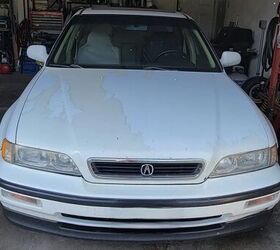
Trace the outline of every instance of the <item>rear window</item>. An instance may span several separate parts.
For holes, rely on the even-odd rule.
[[[81,15],[74,17],[65,30],[54,48],[48,60],[48,66],[56,67],[71,66],[91,68],[117,68],[140,69],[161,69],[195,71],[221,71],[219,64],[203,35],[192,21],[186,19],[165,17],[116,15]]]

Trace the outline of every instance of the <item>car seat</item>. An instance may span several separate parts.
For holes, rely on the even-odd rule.
[[[115,65],[120,64],[120,53],[118,48],[113,46],[110,35],[108,31],[108,27],[104,25],[98,25],[88,36],[86,44],[79,49],[77,59],[77,63],[83,65]]]

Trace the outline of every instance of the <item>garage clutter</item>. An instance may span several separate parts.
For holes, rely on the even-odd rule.
[[[0,0],[0,74],[7,74],[13,71],[13,45],[12,47],[13,42],[12,35],[13,35],[12,28],[12,16],[11,12],[12,6],[11,6],[9,1],[7,0]]]
[[[23,19],[20,23],[16,20],[13,5],[14,0],[0,0],[0,74],[8,74],[16,70],[21,72],[24,74],[36,74],[40,69],[40,65],[38,65],[36,61],[29,59],[26,52],[29,45],[45,45],[49,53],[65,23],[80,9],[86,7],[95,7],[99,5],[122,7],[155,8],[151,0],[21,0],[23,5]]]

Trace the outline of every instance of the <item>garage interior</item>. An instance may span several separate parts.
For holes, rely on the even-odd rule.
[[[176,0],[149,0],[143,1],[103,0],[0,0],[0,121],[6,111],[17,99],[30,81],[42,66],[35,61],[28,58],[26,52],[28,46],[34,44],[45,45],[49,52],[55,41],[68,19],[78,10],[83,7],[99,8],[99,5],[118,7],[141,8],[152,8],[183,12],[190,16],[196,21],[213,45],[220,57],[223,51],[230,50],[239,52],[242,56],[242,62],[240,66],[232,68],[226,70],[230,77],[242,88],[246,81],[251,77],[263,75],[267,79],[271,73],[271,66],[268,61],[267,70],[263,70],[264,66],[263,55],[267,31],[271,19],[277,15],[278,2],[274,0]],[[93,242],[69,239],[26,230],[10,224],[0,211],[0,249],[124,249],[228,249],[262,249],[266,248],[273,249],[279,249],[280,233],[280,208],[277,208],[270,223],[266,228],[253,232],[240,234],[220,239],[212,239],[194,242],[180,242],[151,244],[123,243]]]

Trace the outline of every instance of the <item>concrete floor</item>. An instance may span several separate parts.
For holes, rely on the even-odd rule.
[[[84,250],[91,249],[110,250],[108,249],[121,250],[129,249],[132,250],[136,249],[153,250],[161,250],[200,249],[250,249],[254,250],[273,249],[280,249],[280,206],[275,211],[275,212],[267,227],[263,229],[252,232],[235,235],[229,237],[189,242],[153,243],[131,243],[88,241],[72,239],[51,235],[43,233],[30,231],[11,224],[3,215],[1,208],[0,211],[0,250],[5,249],[19,249],[23,250],[28,249],[38,249],[42,250],[47,249],[64,249],[71,250],[77,249]],[[31,77],[18,74],[15,74],[6,76],[0,75],[0,118],[7,108],[13,103],[23,90]]]
[[[32,78],[32,77],[28,75],[24,75],[17,73],[16,74],[8,75],[0,75],[0,119],[1,119],[7,109],[14,103],[25,88],[28,83]]]

